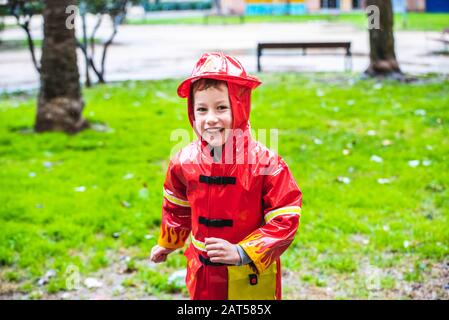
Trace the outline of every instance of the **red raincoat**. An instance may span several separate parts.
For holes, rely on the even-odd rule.
[[[233,117],[233,128],[236,133],[231,134],[223,147],[222,162],[215,162],[206,143],[197,132],[199,139],[180,150],[170,162],[164,185],[164,194],[161,229],[158,244],[164,247],[173,249],[183,247],[190,233],[190,244],[185,253],[188,261],[186,283],[192,299],[281,299],[281,274],[280,255],[286,250],[293,240],[299,224],[302,201],[302,194],[285,162],[277,155],[266,147],[251,138],[249,120],[251,91],[261,83],[257,78],[247,75],[243,67],[235,58],[219,53],[206,53],[198,61],[190,78],[186,79],[178,88],[178,96],[188,98],[188,111],[189,119],[193,127],[194,118],[190,90],[191,83],[198,78],[211,78],[227,81]],[[231,266],[211,262],[206,254],[204,241],[205,237],[215,237],[224,239],[243,248],[252,261],[251,265]]]

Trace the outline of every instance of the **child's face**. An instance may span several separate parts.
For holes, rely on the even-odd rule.
[[[204,90],[194,92],[194,106],[195,128],[206,142],[213,147],[217,147],[224,144],[230,132],[231,131],[226,129],[232,129],[232,112],[228,94],[228,89],[226,85],[222,84],[218,88],[210,87]]]

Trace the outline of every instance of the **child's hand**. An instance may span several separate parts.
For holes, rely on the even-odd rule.
[[[216,238],[205,238],[205,242],[206,250],[211,262],[217,263],[221,263],[234,265],[240,262],[240,256],[237,249],[236,245],[232,244],[224,239]]]
[[[152,249],[151,251],[150,260],[151,261],[155,263],[158,263],[166,261],[167,255],[174,251],[174,249],[170,249],[157,245],[155,245]]]

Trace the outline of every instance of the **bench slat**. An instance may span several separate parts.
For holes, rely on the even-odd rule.
[[[303,49],[303,54],[305,54],[305,50],[309,48],[342,48],[346,50],[345,61],[345,69],[351,69],[352,64],[351,59],[352,55],[351,50],[351,42],[265,42],[261,43],[258,43],[257,50],[257,68],[258,72],[261,72],[261,68],[260,59],[264,49],[289,49],[298,48]]]

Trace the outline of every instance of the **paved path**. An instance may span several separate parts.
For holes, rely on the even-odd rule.
[[[149,79],[159,79],[175,77],[183,77],[189,74],[197,58],[205,51],[220,50],[238,57],[250,73],[256,70],[256,44],[261,41],[352,41],[353,49],[353,71],[362,71],[367,68],[369,51],[367,31],[357,29],[351,25],[322,22],[310,22],[308,23],[253,23],[229,25],[157,25],[137,26],[127,25],[121,26],[114,44],[110,49],[106,65],[106,80]],[[442,44],[429,39],[440,36],[438,32],[399,31],[395,33],[398,59],[404,72],[413,73],[439,72],[449,74],[449,56],[432,54],[432,52],[442,50]],[[32,66],[28,49],[0,51],[0,90],[8,90],[34,88],[38,87],[38,76]],[[317,71],[344,71],[344,60],[342,55],[277,55],[266,55],[261,59],[265,72],[280,71],[312,72]],[[2,39],[24,39],[23,31],[19,29],[6,29],[2,35]],[[42,37],[38,21],[34,22],[33,33],[37,39]],[[106,25],[100,30],[99,37],[106,37],[110,30]],[[80,66],[80,72],[84,73],[84,67]]]

